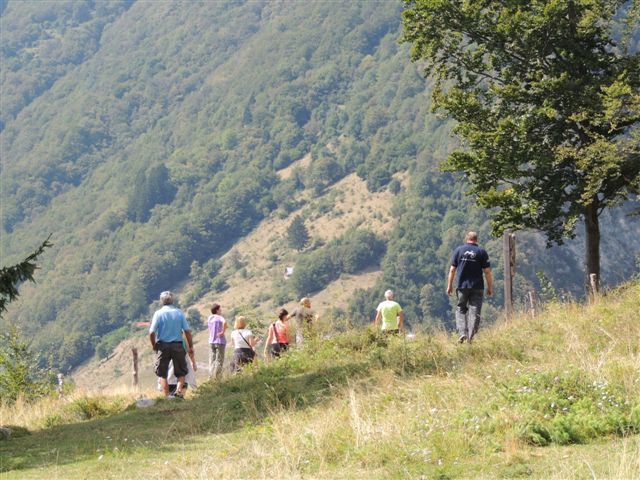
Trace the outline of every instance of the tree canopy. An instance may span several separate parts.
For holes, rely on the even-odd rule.
[[[500,1],[469,2],[465,1],[409,0],[403,13],[403,41],[412,43],[411,60],[426,62],[425,73],[437,81],[433,91],[434,107],[442,109],[457,121],[456,131],[464,140],[463,148],[452,153],[448,160],[449,169],[465,173],[480,206],[492,209],[493,229],[497,235],[507,228],[544,230],[550,243],[562,244],[565,238],[574,236],[576,223],[582,216],[586,227],[588,273],[599,273],[599,216],[602,211],[637,193],[640,188],[640,56],[637,47],[639,3],[618,0]]]

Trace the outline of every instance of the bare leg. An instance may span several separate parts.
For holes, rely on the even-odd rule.
[[[181,376],[183,377],[178,377],[178,384],[176,392],[177,393],[183,396],[184,392],[185,376]]]
[[[165,396],[169,396],[169,389],[168,382],[166,378],[160,378],[160,384],[162,388],[163,392]]]

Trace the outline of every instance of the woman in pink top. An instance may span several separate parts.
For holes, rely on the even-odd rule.
[[[289,341],[289,328],[287,322],[289,319],[288,310],[281,308],[278,313],[278,320],[270,325],[268,332],[268,336],[265,345],[265,357],[267,353],[267,349],[272,358],[280,357],[281,352],[288,351]]]
[[[227,322],[221,315],[221,304],[214,303],[211,308],[212,315],[207,319],[208,326],[210,350],[209,361],[209,379],[214,378],[218,379],[221,377],[226,344],[225,332],[227,328]]]

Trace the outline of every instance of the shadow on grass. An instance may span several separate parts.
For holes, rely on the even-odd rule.
[[[294,358],[287,358],[216,384],[205,383],[192,400],[161,400],[155,406],[143,409],[130,408],[120,414],[78,423],[62,425],[37,431],[29,435],[0,443],[0,472],[68,464],[97,457],[102,453],[130,454],[140,451],[158,452],[171,449],[194,436],[206,433],[228,433],[262,421],[273,413],[284,408],[298,410],[312,406],[335,394],[336,388],[345,385],[349,379],[363,378],[369,370],[368,362],[349,362],[305,372],[301,371]]]
[[[310,342],[303,351],[295,351],[279,360],[218,383],[205,383],[194,398],[186,401],[159,401],[156,406],[144,409],[130,408],[123,413],[89,421],[58,426],[38,431],[30,435],[0,443],[0,472],[68,464],[98,457],[102,453],[125,455],[146,452],[152,457],[159,452],[182,448],[192,438],[202,434],[231,433],[249,425],[259,424],[274,413],[283,410],[300,410],[317,404],[329,397],[338,394],[348,381],[370,377],[372,370],[389,369],[399,376],[435,375],[448,374],[463,363],[476,363],[499,357],[520,360],[525,356],[520,342],[488,341],[483,347],[447,349],[443,343],[426,336],[418,341],[408,342],[403,338],[382,337],[370,331],[334,337],[331,342]]]

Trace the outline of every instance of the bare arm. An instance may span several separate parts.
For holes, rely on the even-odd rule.
[[[197,364],[195,358],[195,354],[192,352],[189,356],[194,373],[195,372],[197,371]]]
[[[487,283],[487,295],[492,297],[493,293],[493,279],[492,272],[491,268],[485,268],[484,271],[485,276]]]
[[[453,284],[455,277],[456,271],[456,267],[452,266],[451,266],[449,271],[447,283],[447,295],[451,295],[453,291]]]
[[[191,350],[186,352],[189,358],[194,372],[197,371],[197,364],[195,358],[195,354],[192,348]],[[183,331],[183,334],[186,339],[187,333],[189,331]],[[192,346],[192,342],[188,342],[188,346],[190,343]]]
[[[265,355],[266,355],[268,348],[269,345],[271,344],[273,337],[272,327],[270,326],[269,325],[268,330],[267,339],[265,343],[264,350]]]
[[[399,314],[399,330],[402,331],[404,330],[404,325],[405,315],[403,311],[402,310]]]
[[[156,336],[154,332],[153,332],[149,335],[151,343],[153,351],[157,351],[157,347]]]
[[[191,333],[189,330],[185,330],[184,333],[187,343],[188,348],[187,352],[190,356],[193,355],[193,342]]]
[[[379,324],[381,319],[381,315],[380,311],[377,311],[376,314],[374,321],[374,326],[376,326],[376,328]]]

